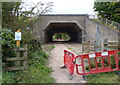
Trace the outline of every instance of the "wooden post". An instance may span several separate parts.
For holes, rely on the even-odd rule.
[[[120,25],[119,23],[117,27],[118,31],[120,31]]]
[[[88,41],[87,46],[86,50],[87,48],[88,50],[87,54],[88,53],[90,53],[90,41]]]
[[[103,45],[103,51],[107,51],[108,49],[108,39],[106,38],[104,38],[104,39],[103,43],[104,41]]]
[[[28,69],[28,52],[27,45],[25,45],[24,50],[25,48],[25,52],[23,54],[24,59],[25,57],[25,61],[23,61],[23,65],[25,69]]]
[[[16,51],[16,56],[19,60],[20,56],[20,50],[19,52],[20,44],[20,40],[18,40],[17,39],[16,44],[18,51]],[[20,61],[17,61],[17,66],[20,66]],[[19,30],[16,31],[19,32],[20,32],[20,28]]]
[[[16,56],[19,60],[20,58],[20,51],[16,51]],[[20,61],[17,61],[17,64],[15,65],[20,66]],[[19,49],[18,47],[17,49]]]
[[[105,18],[105,23],[108,24],[108,20],[106,19]]]

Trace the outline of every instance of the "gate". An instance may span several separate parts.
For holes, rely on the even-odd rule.
[[[12,49],[16,52],[16,57],[8,57],[10,58],[6,57],[8,58],[3,58],[3,59],[6,63],[7,64],[3,66],[3,69],[7,71],[11,71],[20,70],[27,70],[28,68],[28,49],[26,44],[24,47],[25,48],[16,48]],[[9,62],[10,63],[14,64],[11,66],[9,66]]]

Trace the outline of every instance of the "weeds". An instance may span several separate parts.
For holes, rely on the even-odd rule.
[[[87,83],[120,83],[120,81],[118,81],[118,76],[114,73],[116,72],[108,72],[104,73],[99,73],[88,75],[87,76],[88,80]]]
[[[47,47],[51,49],[55,48],[55,45],[51,45],[49,46]]]
[[[71,50],[73,49],[71,48],[67,48]]]

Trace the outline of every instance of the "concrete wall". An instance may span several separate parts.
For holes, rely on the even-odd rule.
[[[99,26],[100,32],[102,36],[102,38],[106,38],[110,41],[118,41],[119,35],[118,36],[118,31],[112,29],[104,25],[98,23],[94,21],[87,18],[86,19],[85,33],[87,35],[85,37],[85,41],[88,41],[95,40],[96,36],[96,27]]]

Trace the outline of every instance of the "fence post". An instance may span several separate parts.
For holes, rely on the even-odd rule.
[[[117,28],[120,32],[120,24],[118,24]]]
[[[90,53],[90,41],[88,41],[87,46],[86,50],[87,49],[88,49],[87,52],[88,53]]]
[[[20,33],[21,31],[19,28],[15,33],[16,46],[17,46],[16,56],[19,60],[20,58],[20,48],[19,50],[20,46],[21,35],[17,33]],[[17,66],[20,66],[20,61],[17,61]]]
[[[28,52],[27,45],[25,45],[24,50],[25,48],[25,53],[24,51],[23,56],[25,59],[23,62],[23,65],[27,70],[28,66]]]
[[[106,37],[104,40],[103,47],[103,51],[107,51],[108,49],[108,39]]]
[[[114,22],[112,20],[112,24],[114,27]]]
[[[16,56],[19,60],[20,58],[20,54],[19,47],[18,46],[16,52]],[[20,61],[17,61],[16,65],[19,66],[20,66]]]
[[[84,54],[84,48],[85,42],[83,42],[82,45],[82,54]]]
[[[105,18],[106,24],[108,24],[108,20],[106,19]]]

